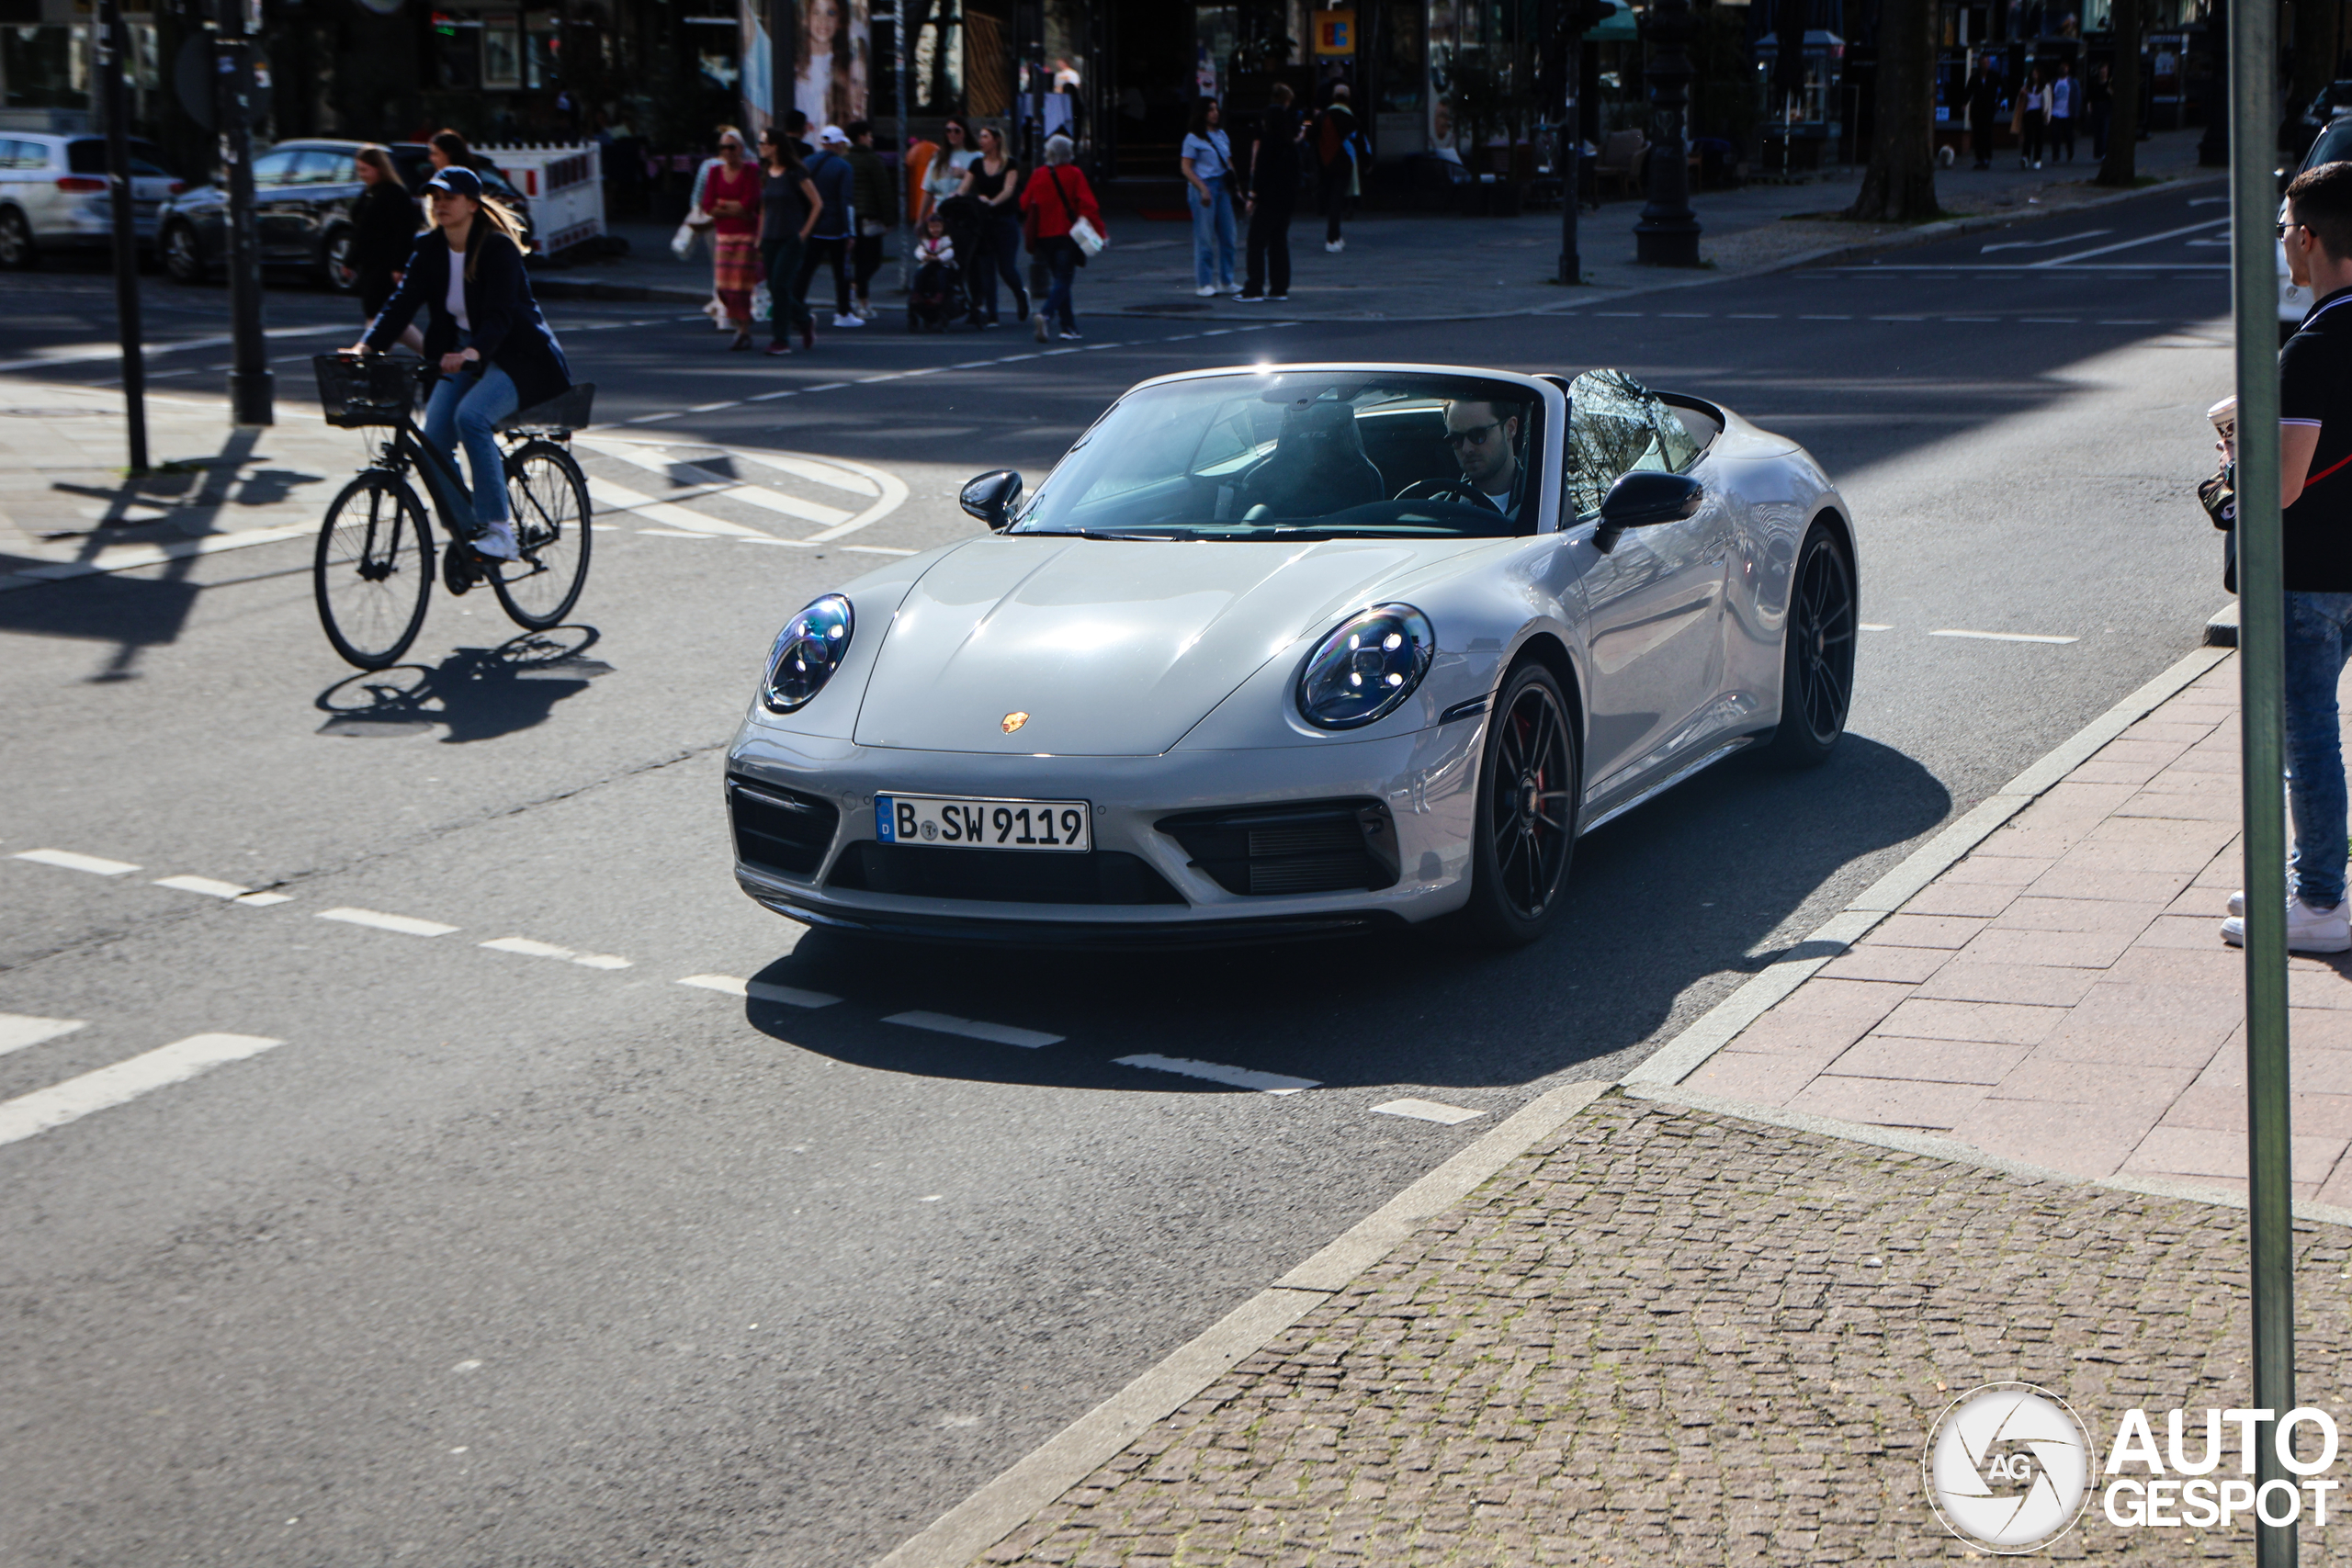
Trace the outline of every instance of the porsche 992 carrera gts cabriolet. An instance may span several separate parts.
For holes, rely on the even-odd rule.
[[[768,908],[814,924],[892,935],[1054,943],[1250,941],[1444,919],[1498,945],[1532,941],[1556,912],[1576,839],[1735,751],[1758,747],[1796,766],[1825,760],[1846,728],[1857,633],[1856,536],[1838,491],[1803,448],[1700,398],[1652,392],[1614,370],[1565,378],[1429,365],[1252,366],[1166,377],[1134,387],[1086,430],[1033,492],[1009,469],[973,479],[961,499],[989,533],[892,563],[806,605],[782,627],[728,760],[726,784],[740,886]]]

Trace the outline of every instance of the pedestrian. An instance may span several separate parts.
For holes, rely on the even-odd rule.
[[[1988,170],[1991,166],[1991,156],[1997,132],[2001,84],[1989,61],[1981,57],[1967,89],[1967,111],[1975,170]]]
[[[2106,156],[2112,107],[2112,87],[2109,66],[2102,64],[2093,70],[2086,95],[2090,128],[2092,158],[2104,162]]]
[[[1248,216],[1246,276],[1240,300],[1287,300],[1291,266],[1288,235],[1299,181],[1298,144],[1301,133],[1291,87],[1278,81],[1270,89],[1270,105],[1261,118],[1250,165],[1246,199]]]
[[[993,126],[983,126],[978,132],[978,157],[967,170],[959,193],[980,201],[983,214],[981,251],[976,264],[981,288],[982,326],[999,325],[999,278],[1011,289],[1016,302],[1016,319],[1028,318],[1031,299],[1020,274],[1022,222],[1017,202],[1021,186],[1021,169],[1009,158],[1001,133]]]
[[[1046,342],[1056,323],[1062,340],[1079,340],[1071,299],[1076,269],[1086,262],[1086,253],[1071,232],[1082,221],[1098,235],[1108,238],[1103,218],[1085,174],[1074,164],[1074,144],[1069,136],[1057,133],[1046,141],[1045,167],[1029,180],[1020,199],[1025,224],[1032,237],[1032,251],[1046,266],[1050,282],[1032,321],[1037,342]]]
[[[970,129],[961,118],[951,117],[944,122],[943,149],[932,158],[923,181],[924,204],[917,219],[926,218],[942,202],[960,193],[965,175],[978,156]]]
[[[786,111],[782,120],[786,136],[804,166],[813,158],[816,150],[808,139],[809,121],[805,112],[797,107]]]
[[[771,341],[766,352],[772,355],[787,355],[791,333],[797,326],[805,347],[813,345],[813,320],[797,286],[808,236],[822,209],[822,200],[790,135],[772,127],[761,134],[763,175],[761,197],[761,252],[770,299]]]
[[[2294,844],[2286,915],[2289,949],[2312,953],[2352,951],[2346,904],[2346,793],[2336,691],[2352,650],[2352,164],[2338,162],[2303,171],[2288,187],[2280,240],[2294,283],[2310,287],[2315,302],[2279,354],[2279,471],[2285,596],[2284,739]],[[2245,943],[2244,892],[2239,893],[2222,929],[2225,942]]]
[[[832,323],[837,329],[860,327],[864,322],[853,311],[846,256],[854,232],[852,187],[854,172],[842,153],[849,146],[847,136],[839,127],[828,125],[819,133],[817,152],[806,169],[820,197],[820,209],[814,227],[810,229],[795,285],[795,297],[804,304],[818,268],[830,267],[834,280],[835,311]],[[813,347],[813,333],[805,336],[804,346]]]
[[[2043,135],[2048,106],[2048,91],[2038,66],[2030,73],[2018,100],[2017,114],[2020,143],[2020,168],[2041,169],[2042,161]]]
[[[430,136],[427,148],[428,161],[436,172],[453,166],[469,169],[478,174],[492,167],[487,160],[473,152],[465,138],[454,130],[445,129]]]
[[[2079,107],[2080,85],[2073,78],[2071,62],[2062,60],[2057,68],[2058,73],[2049,87],[2049,141],[2052,157],[2070,163],[2074,161],[2075,147],[2075,127]]]
[[[1319,117],[1315,134],[1317,165],[1318,209],[1326,218],[1327,235],[1324,247],[1327,253],[1340,253],[1346,245],[1341,231],[1342,210],[1351,206],[1356,176],[1356,150],[1355,119],[1350,105],[1350,88],[1344,82],[1333,85],[1330,100]]]
[[[476,553],[502,560],[520,558],[508,506],[504,457],[495,433],[498,423],[517,411],[558,397],[571,385],[568,363],[532,297],[524,260],[526,247],[518,219],[486,195],[478,174],[454,165],[435,175],[424,186],[434,228],[417,237],[396,291],[356,344],[359,352],[382,353],[423,310],[429,313],[424,355],[435,371],[422,432],[424,440],[454,461],[462,448],[472,476],[470,497]]]
[[[364,318],[371,321],[395,291],[401,271],[414,247],[420,226],[418,209],[401,178],[385,147],[368,143],[354,154],[355,175],[363,187],[351,210],[352,236],[347,260],[349,283],[357,297]]]
[[[718,127],[719,163],[702,182],[701,209],[712,218],[714,291],[735,334],[729,347],[736,352],[752,348],[751,294],[762,276],[758,264],[761,186],[760,174],[746,161],[744,141],[734,126]]]
[[[1189,130],[1181,146],[1180,169],[1189,186],[1197,296],[1204,298],[1237,293],[1234,282],[1235,216],[1230,183],[1231,159],[1229,139],[1219,126],[1221,110],[1216,98],[1204,96],[1196,102]]]
[[[856,215],[854,276],[854,311],[863,321],[874,319],[869,295],[870,281],[881,266],[885,236],[899,223],[899,208],[896,182],[874,147],[872,122],[859,119],[846,128],[852,144],[846,155],[852,170],[852,201]]]

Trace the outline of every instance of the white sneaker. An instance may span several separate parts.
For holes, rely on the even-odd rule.
[[[519,559],[519,543],[512,523],[503,521],[489,525],[472,543],[477,554],[493,558],[511,561]]]
[[[1214,298],[1219,291],[1216,288],[1208,286],[1203,286],[1195,289],[1196,296],[1200,298]]]
[[[865,322],[854,314],[841,314],[837,313],[833,320],[833,326],[838,329],[854,328],[863,326]]]
[[[1035,340],[1042,344],[1050,341],[1050,331],[1048,320],[1045,312],[1041,310],[1035,313],[1033,320],[1033,330]]]
[[[1343,251],[1345,247],[1345,240],[1340,240],[1327,242],[1324,247],[1325,251],[1329,254],[1334,254]]]
[[[2352,906],[2342,903],[2327,908],[2315,907],[2290,896],[2287,907],[2287,944],[2290,952],[2320,953],[2352,953]],[[2229,945],[2243,946],[2245,939],[2245,919],[2241,913],[2224,920],[2221,931],[2223,941]]]

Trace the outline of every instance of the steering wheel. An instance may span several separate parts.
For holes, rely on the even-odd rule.
[[[1455,477],[1418,480],[1406,486],[1395,498],[1399,501],[1424,500],[1442,500],[1478,507],[1484,501],[1465,477]]]

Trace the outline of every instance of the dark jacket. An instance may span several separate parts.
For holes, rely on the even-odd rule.
[[[853,146],[845,155],[852,170],[852,197],[861,230],[868,221],[895,226],[899,217],[895,178],[877,152],[869,146]]]
[[[367,296],[368,283],[381,281],[383,298],[391,292],[390,275],[403,266],[413,249],[421,220],[416,201],[405,189],[390,180],[380,180],[361,192],[352,209],[353,235],[349,262],[357,276],[363,298]]]
[[[817,188],[823,207],[810,238],[820,240],[849,237],[854,231],[849,220],[853,204],[853,170],[847,160],[827,149],[807,164],[808,174]]]
[[[1259,200],[1287,201],[1295,197],[1300,175],[1298,141],[1299,121],[1295,111],[1287,106],[1272,105],[1266,109],[1261,118],[1259,133],[1252,157],[1247,195]]]
[[[473,346],[483,361],[503,370],[516,386],[519,408],[528,408],[560,395],[572,384],[567,360],[533,299],[520,251],[485,221],[476,221],[467,251],[475,274],[463,287]],[[370,349],[380,353],[395,342],[422,307],[429,312],[424,352],[429,364],[459,348],[458,322],[445,310],[452,254],[437,229],[417,237],[399,288],[368,327],[364,341]]]

